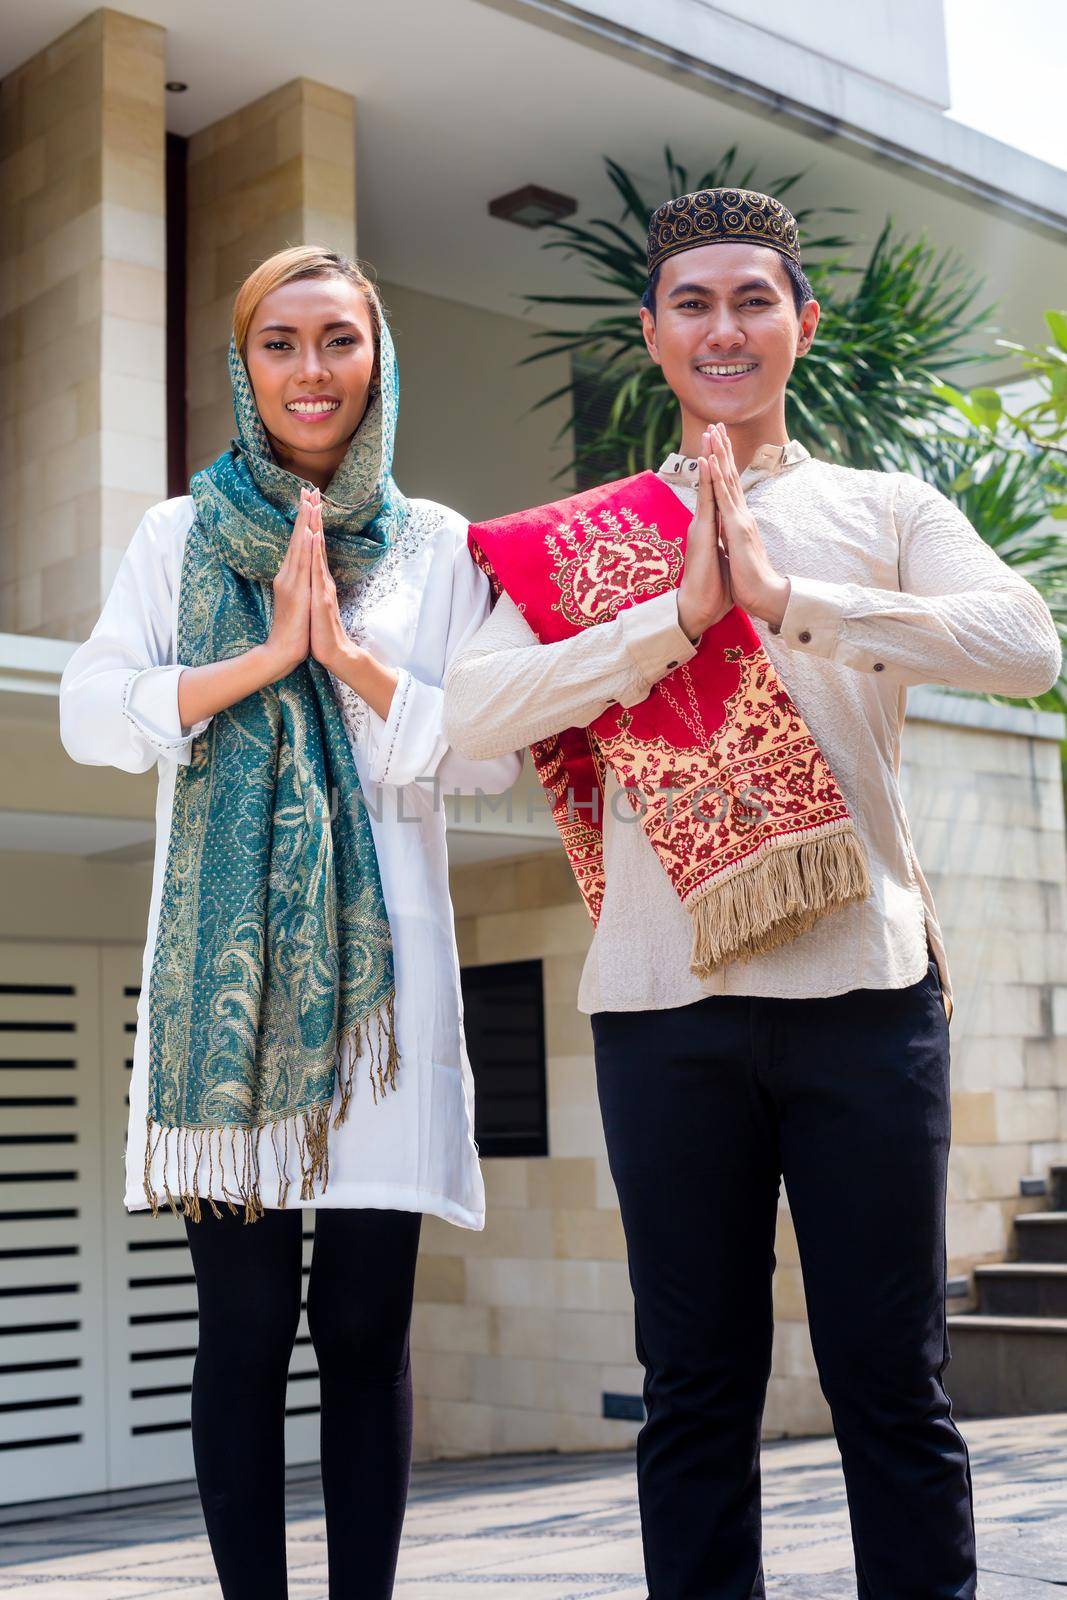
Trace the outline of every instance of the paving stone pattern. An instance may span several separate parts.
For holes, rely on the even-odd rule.
[[[518,1456],[423,1465],[415,1469],[395,1600],[645,1600],[632,1455]],[[197,1501],[185,1498],[159,1504],[0,1527],[0,1594],[22,1592],[42,1600],[219,1600]],[[1049,1600],[1067,1587],[1067,1415],[968,1423],[980,1548],[980,1600]],[[770,1444],[764,1450],[764,1492],[768,1593],[772,1600],[853,1600],[856,1594],[843,1483],[833,1442],[821,1439]],[[290,1488],[288,1540],[291,1600],[327,1600],[324,1530],[318,1484],[306,1481]]]

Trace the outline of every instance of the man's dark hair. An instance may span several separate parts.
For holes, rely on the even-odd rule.
[[[791,258],[776,252],[786,271],[790,284],[795,310],[798,316],[807,301],[815,298],[811,283],[802,269]],[[656,313],[656,298],[662,265],[655,268],[650,276],[640,303],[655,319]]]

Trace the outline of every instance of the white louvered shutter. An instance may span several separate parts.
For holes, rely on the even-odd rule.
[[[141,956],[139,947],[0,941],[0,1505],[192,1478],[190,1391],[197,1336],[196,1294],[184,1225],[170,1214],[127,1213],[124,1206],[124,1151]],[[287,1402],[287,1458],[290,1463],[314,1461],[319,1453],[319,1388],[314,1355],[302,1313]],[[308,1215],[304,1229],[305,1283],[311,1257],[314,1220]]]
[[[0,941],[0,1502],[11,1503],[92,1491],[104,1487],[106,1472],[103,1223],[101,1203],[101,1089],[98,952],[92,945]]]
[[[196,1290],[184,1223],[164,1208],[155,1219],[149,1211],[127,1213],[123,1205],[125,1140],[140,971],[140,949],[113,947],[102,950],[101,973],[105,1091],[107,1328],[109,1445],[108,1472],[111,1489],[193,1477],[190,1419],[191,1377],[197,1342]],[[287,1407],[287,1455],[290,1462],[314,1461],[318,1455],[318,1379],[303,1314],[293,1361]],[[309,1216],[305,1228],[305,1279],[310,1260],[313,1221]]]

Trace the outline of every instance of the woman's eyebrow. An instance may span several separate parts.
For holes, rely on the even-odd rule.
[[[260,329],[260,333],[273,332],[279,332],[289,334],[297,334],[300,330],[294,326],[279,324],[269,324]],[[357,324],[348,320],[340,320],[323,324],[322,331],[326,332],[344,328],[355,329]]]

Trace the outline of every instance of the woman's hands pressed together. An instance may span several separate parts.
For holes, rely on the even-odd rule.
[[[384,665],[366,649],[356,644],[346,633],[339,609],[336,583],[329,568],[322,520],[321,495],[317,488],[309,492],[309,537],[311,541],[309,603],[309,645],[312,658],[352,688],[382,718],[387,718],[398,679],[398,671]]]
[[[347,635],[339,611],[336,583],[329,568],[322,520],[321,495],[317,489],[311,492],[309,525],[311,550],[309,595],[310,601],[310,655],[329,670],[341,677],[341,662],[357,648]]]
[[[346,683],[382,717],[387,717],[399,675],[349,638],[340,617],[336,583],[329,569],[322,521],[321,494],[317,488],[304,488],[287,551],[273,582],[274,610],[267,641],[238,656],[181,671],[178,683],[178,709],[184,730],[283,678],[311,657]]]
[[[311,657],[339,676],[342,661],[355,650],[340,617],[336,583],[329,568],[322,518],[321,492],[316,488],[305,488],[285,557],[273,581],[274,617],[265,648],[275,663],[280,678]]]
[[[736,604],[748,613],[776,626],[780,625],[790,593],[789,579],[777,573],[770,561],[752,513],[747,505],[725,426],[717,423],[704,431],[698,465],[697,507],[688,535],[685,565],[678,595],[679,622],[693,642]]]
[[[310,645],[312,536],[311,538],[311,492],[305,489],[302,493],[300,506],[285,556],[273,581],[274,614],[265,649],[277,669],[277,677],[284,677],[308,657]]]

